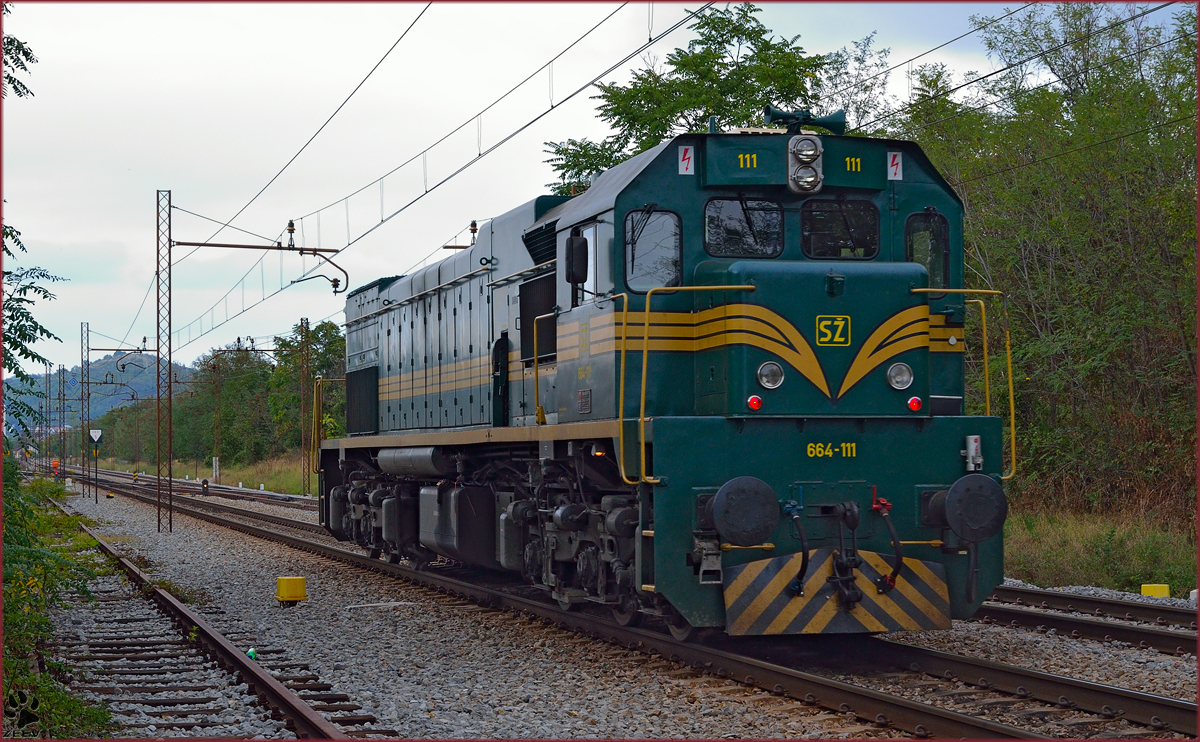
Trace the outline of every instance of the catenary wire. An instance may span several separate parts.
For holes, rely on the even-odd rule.
[[[885,70],[828,94],[828,97],[835,96],[861,86],[862,84],[887,74],[943,48],[955,42],[989,27],[1035,4],[1031,2],[1012,11],[973,28],[968,31],[941,44],[906,60]]]
[[[429,8],[433,2],[429,2],[375,65],[350,93],[346,98],[319,128],[273,177],[243,207],[204,242],[212,241],[225,227],[227,227],[251,205],[300,155],[306,149],[367,81],[405,37]],[[200,248],[196,247],[177,262],[183,262]]]
[[[1050,86],[1068,79],[1078,78],[1086,73],[1081,72],[1073,75],[1062,76],[1030,88],[1018,90],[1008,95],[989,101],[977,106],[969,107],[941,119],[918,126],[906,127],[899,130],[900,134],[907,135],[946,122],[964,115],[1012,100],[1018,97]],[[1109,67],[1117,63],[1163,46],[1177,42],[1195,35],[1192,31],[1180,35],[1155,44],[1137,48],[1133,51],[1092,67],[1091,70]]]
[[[302,216],[298,219],[309,218],[342,202],[376,185],[389,176],[425,155],[435,147],[466,127],[512,94],[539,73],[543,71],[594,32],[628,4],[624,2],[561,51],[506,92],[455,128],[451,130],[427,147],[376,179],[341,198],[336,199],[327,205]]]
[[[338,255],[419,201],[424,197],[500,147],[569,100],[591,87],[600,79],[645,50],[654,43],[678,29],[686,23],[713,6],[716,2],[708,2],[695,11],[687,11],[688,15],[657,36],[639,47],[582,86],[565,97],[556,105],[544,111],[472,159],[421,194],[339,249]],[[204,331],[176,347],[181,349],[285,290],[295,282],[286,285],[240,311],[229,316],[222,322],[213,324],[208,331]],[[301,274],[301,279],[320,269],[319,264]],[[201,318],[220,303],[219,301],[197,319]],[[185,329],[198,320],[194,320],[183,326]],[[236,284],[225,296],[237,288]]]
[[[271,239],[250,231],[223,223],[219,220],[196,213],[172,204],[171,209],[182,212],[199,218],[234,230],[266,241],[271,242]]]

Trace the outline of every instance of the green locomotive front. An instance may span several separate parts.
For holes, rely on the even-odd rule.
[[[544,196],[481,225],[472,247],[410,276],[381,279],[351,293],[346,304],[348,437],[321,444],[321,518],[331,533],[380,555],[424,564],[441,557],[486,568],[518,572],[568,610],[588,602],[608,606],[621,623],[659,615],[679,637],[698,627],[719,627],[732,635],[869,632],[949,627],[950,618],[967,618],[1002,577],[1003,449],[1000,418],[964,415],[964,294],[961,202],[914,143],[806,133],[793,115],[790,129],[680,135],[598,176],[589,190],[574,198]]]

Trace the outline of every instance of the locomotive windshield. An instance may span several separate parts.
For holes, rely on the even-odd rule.
[[[878,209],[873,203],[865,201],[835,200],[808,200],[802,208],[802,244],[804,255],[814,259],[872,259],[878,254],[880,242],[879,219]]]
[[[715,257],[773,258],[781,254],[783,249],[783,223],[781,206],[774,202],[762,200],[749,200],[743,195],[737,199],[712,199],[705,205],[705,246],[708,253]]]
[[[645,209],[628,212],[625,222],[626,263],[626,283],[631,290],[641,292],[654,288],[680,285],[682,268],[682,246],[680,217],[674,213],[654,210],[652,205]]]
[[[906,261],[919,263],[927,267],[929,276],[929,287],[934,288],[946,288],[949,269],[949,227],[947,219],[942,215],[932,211],[910,215],[906,223],[905,232]]]

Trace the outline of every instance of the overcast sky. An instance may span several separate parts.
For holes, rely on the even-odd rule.
[[[154,339],[155,297],[149,293],[155,266],[155,191],[170,188],[175,206],[223,222],[238,212],[305,143],[421,12],[425,4],[345,3],[104,4],[25,3],[16,1],[3,29],[28,43],[40,60],[25,79],[36,96],[3,101],[3,220],[20,230],[29,252],[20,263],[44,266],[67,281],[56,286],[58,300],[37,305],[36,316],[63,340],[37,345],[55,363],[78,366],[80,321],[88,321],[95,348]],[[475,220],[492,217],[543,193],[552,176],[542,142],[606,135],[587,91],[564,103],[570,93],[679,20],[696,4],[629,4],[513,95],[474,122],[474,115],[620,7],[615,3],[455,4],[433,4],[372,76],[296,161],[232,225],[274,240],[292,219],[334,204],[318,216],[298,221],[297,244],[337,248],[362,233],[448,175],[555,104],[555,110],[349,248],[339,259],[355,287],[382,275],[401,274]],[[189,248],[175,248],[174,281],[175,360],[184,363],[241,335],[266,339],[289,330],[300,317],[341,319],[342,300],[321,278],[301,283],[261,301],[314,266],[311,258],[207,248],[181,261]],[[896,64],[969,30],[971,14],[999,15],[1018,3],[773,3],[758,16],[778,35],[796,36],[809,54],[833,51],[874,31]],[[921,60],[945,63],[957,72],[992,70],[976,33]],[[207,241],[220,226],[175,210],[173,234],[178,241]],[[378,185],[370,184],[468,120],[469,126]],[[650,48],[660,58],[692,37],[685,26]],[[622,82],[643,62],[637,57],[603,79]],[[265,243],[247,234],[226,229],[217,241]],[[907,83],[897,70],[891,88],[903,97]]]

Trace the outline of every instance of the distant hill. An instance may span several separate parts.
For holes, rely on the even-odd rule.
[[[116,354],[92,361],[89,368],[92,391],[90,402],[90,412],[92,419],[98,418],[114,407],[125,404],[130,404],[131,388],[139,400],[154,399],[156,391],[154,356],[145,356]],[[76,365],[64,373],[68,425],[75,426],[79,423],[79,405],[81,385],[80,366]],[[18,394],[14,380],[6,379],[4,394],[6,399],[13,398],[23,399],[36,409],[42,400],[32,396]],[[56,407],[58,398],[58,375],[56,371],[50,375],[50,407]],[[193,373],[192,369],[176,363],[174,367],[175,377],[183,381],[191,380]],[[45,388],[44,374],[33,374],[35,388],[40,391]],[[128,385],[102,384],[110,372],[112,381]],[[125,370],[121,371],[116,364],[119,358],[125,365]]]

